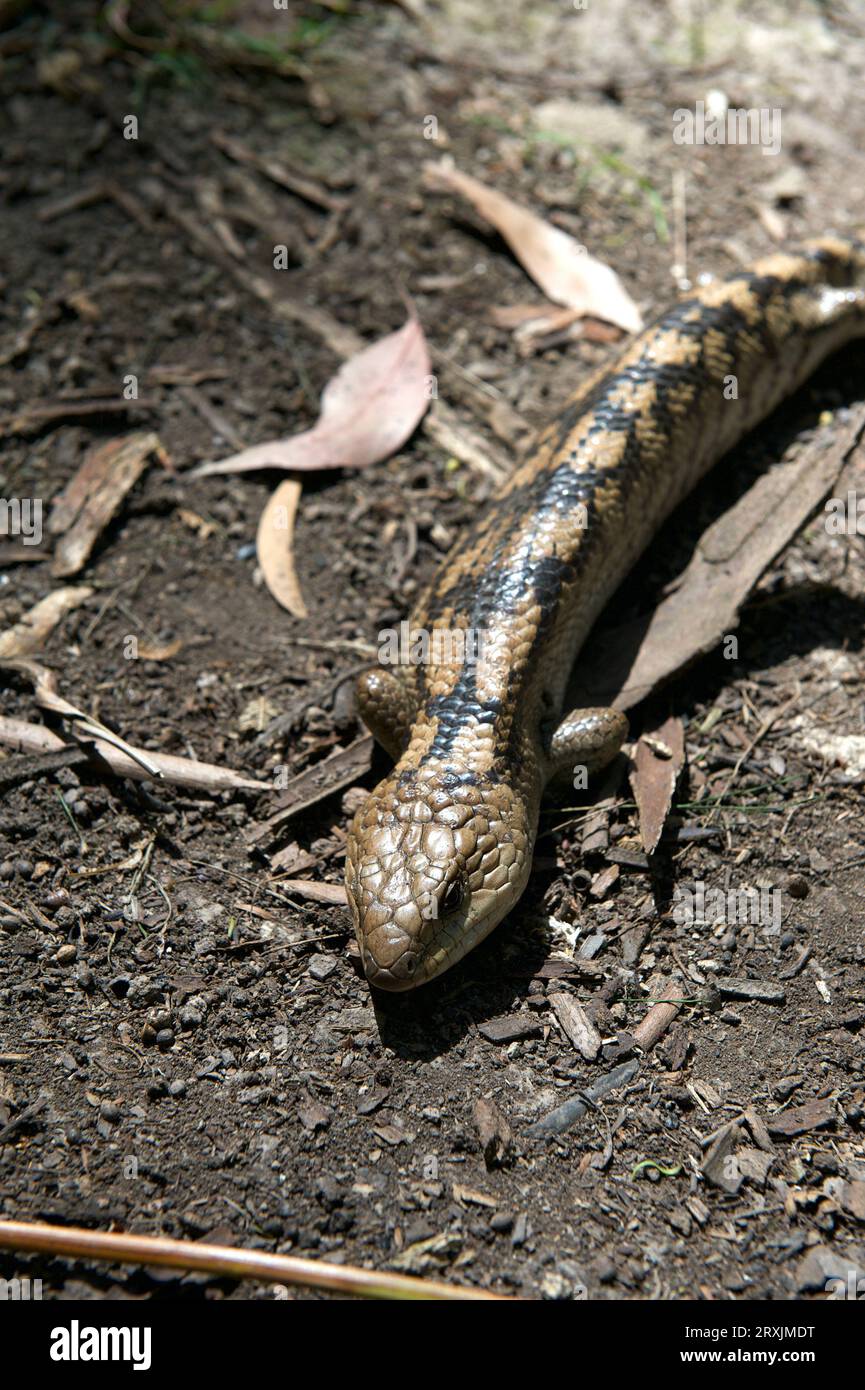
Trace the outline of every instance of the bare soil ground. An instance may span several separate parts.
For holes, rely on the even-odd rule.
[[[587,805],[545,812],[535,874],[518,911],[458,968],[418,994],[373,1000],[351,951],[347,911],[280,888],[280,876],[340,884],[348,810],[387,762],[251,845],[279,793],[210,795],[120,781],[86,767],[0,761],[0,1209],[4,1216],[215,1240],[433,1275],[531,1298],[768,1299],[826,1297],[826,1279],[865,1268],[865,1007],[862,642],[865,565],[861,537],[828,535],[820,513],[763,578],[743,616],[736,661],[713,656],[635,715],[635,733],[673,712],[685,720],[690,771],[670,834],[650,864],[641,863],[629,787],[621,781],[596,852],[580,852]],[[582,337],[524,357],[488,311],[541,298],[499,240],[465,206],[423,190],[422,163],[443,153],[574,233],[619,272],[648,317],[673,297],[672,181],[685,172],[689,275],[723,274],[780,243],[865,226],[864,21],[855,5],[569,5],[551,0],[489,8],[464,0],[402,8],[360,0],[349,7],[224,5],[193,43],[170,7],[130,6],[131,35],[117,36],[87,3],[28,5],[0,31],[4,211],[0,231],[3,496],[52,500],[94,445],[138,428],[156,430],[175,471],[153,462],[79,577],[95,592],[54,631],[42,655],[64,695],[138,745],[224,764],[258,777],[299,773],[358,736],[350,684],[379,630],[395,622],[489,492],[490,480],[417,435],[395,459],[364,472],[310,476],[296,528],[306,622],[281,611],[256,579],[254,532],[274,476],[189,479],[197,462],[310,426],[338,360],[322,336],[276,312],[225,265],[267,276],[277,241],[289,246],[290,267],[268,281],[285,304],[319,308],[370,340],[403,323],[403,292],[413,296],[433,349],[440,393],[499,457],[515,457],[511,410],[538,426],[615,347]],[[649,610],[712,518],[785,448],[862,395],[864,354],[840,356],[719,470],[670,524],[612,607],[617,620]],[[2,1255],[0,1275],[40,1275],[48,1297],[272,1298],[265,1286]],[[714,89],[738,106],[782,111],[783,149],[675,146],[671,115]],[[672,891],[692,884],[778,893],[780,928],[678,923]],[[550,1144],[527,1135],[531,1122],[633,1055],[635,1077]],[[227,158],[214,132],[304,169],[343,209],[321,207]],[[58,586],[47,561],[24,563],[18,553],[0,578],[2,629]],[[585,1062],[555,1022],[550,993],[578,997],[606,1040],[597,1061]],[[487,1168],[473,1118],[477,1099],[490,1097],[515,1131],[514,1155]],[[629,1036],[661,987],[686,1000],[670,1031],[645,1055]],[[141,392],[118,413],[20,417],[41,406],[120,398],[130,372]],[[30,684],[5,676],[3,713],[38,722]],[[711,1136],[742,1116],[728,1153],[706,1166]],[[772,1001],[724,986],[731,976],[773,986]],[[164,659],[128,659],[130,637]],[[203,244],[189,237],[190,215],[207,227]],[[138,139],[123,138],[127,115],[138,115]]]

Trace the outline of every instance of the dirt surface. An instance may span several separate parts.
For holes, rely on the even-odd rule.
[[[81,573],[65,582],[21,554],[2,572],[0,629],[64,582],[94,590],[38,653],[63,693],[133,744],[231,767],[275,786],[264,793],[208,793],[114,779],[80,761],[51,771],[39,756],[0,752],[0,1211],[3,1216],[202,1239],[401,1269],[539,1299],[785,1299],[827,1297],[827,1279],[865,1271],[862,536],[829,535],[820,512],[764,577],[743,615],[735,660],[719,653],[639,710],[635,735],[673,714],[685,721],[689,772],[661,849],[641,858],[626,778],[601,789],[614,799],[599,835],[580,849],[592,798],[545,811],[533,878],[517,912],[460,966],[416,995],[371,999],[351,945],[347,911],[280,885],[281,878],[340,885],[349,811],[387,762],[251,843],[287,780],[361,736],[350,699],[377,635],[409,610],[413,597],[489,493],[490,479],[418,433],[396,458],[305,480],[296,531],[299,576],[310,617],[292,618],[256,575],[255,528],[276,474],[192,480],[197,464],[235,448],[305,429],[339,360],[296,306],[319,308],[369,341],[403,323],[411,294],[432,347],[440,394],[495,458],[513,459],[515,412],[533,428],[616,348],[584,336],[526,356],[489,310],[542,302],[501,241],[454,199],[425,191],[422,162],[444,153],[574,234],[617,270],[648,318],[675,295],[673,176],[685,174],[688,275],[723,274],[785,242],[865,226],[865,23],[854,5],[129,6],[130,33],[117,34],[87,4],[0,7],[4,211],[0,233],[3,497],[54,499],[93,447],[136,430],[157,431],[164,454],[154,457]],[[845,352],[720,470],[668,526],[613,606],[612,618],[646,612],[686,561],[705,525],[790,443],[862,396],[864,353]],[[0,1276],[38,1274],[48,1297],[273,1298],[266,1286],[0,1255]],[[784,143],[776,156],[757,147],[676,146],[671,115],[714,89],[736,106],[780,109]],[[708,926],[676,920],[682,889],[765,890],[772,920],[749,925],[711,914]],[[528,1126],[630,1059],[626,1083],[551,1142]],[[302,170],[318,187],[317,203],[232,160],[212,139],[221,133]],[[562,1030],[559,995],[581,1003],[604,1041],[587,1062]],[[651,1050],[634,1047],[633,1030],[656,998],[682,1000],[677,1017]],[[30,681],[4,674],[3,714],[40,723]],[[512,1151],[479,1139],[477,1102],[489,1100],[513,1131]],[[287,312],[249,288],[262,275]],[[109,400],[114,412],[75,414],[84,402]],[[288,246],[288,269],[274,273],[273,245]],[[135,375],[139,400],[123,400],[125,378]]]

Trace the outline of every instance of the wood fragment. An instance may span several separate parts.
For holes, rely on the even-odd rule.
[[[767,1123],[768,1133],[787,1137],[792,1137],[836,1124],[836,1111],[834,1101],[830,1098],[807,1101],[804,1105],[787,1109],[769,1117]]]
[[[714,1186],[731,1195],[735,1195],[742,1185],[743,1177],[732,1153],[738,1142],[740,1130],[738,1121],[733,1121],[722,1128],[708,1150],[701,1164],[701,1170],[704,1178]]]
[[[312,901],[342,906],[347,906],[347,897],[345,885],[321,881],[285,878],[280,878],[276,886],[284,891]]]
[[[549,995],[549,1002],[564,1032],[577,1051],[588,1061],[595,1061],[601,1049],[601,1036],[574,995],[559,992]]]
[[[145,470],[149,457],[162,448],[157,434],[147,433],[112,440],[90,452],[78,472],[56,502],[49,520],[49,531],[60,536],[51,572],[58,577],[67,577],[77,573],[87,561],[99,537]]]
[[[27,407],[22,413],[0,422],[0,435],[11,434],[26,434],[62,420],[74,418],[86,418],[94,415],[125,414],[156,409],[160,403],[154,398],[136,398],[111,397],[107,398],[94,398],[83,401],[60,401],[47,405]]]
[[[791,541],[832,487],[851,455],[860,451],[865,427],[865,405],[853,409],[848,423],[835,422],[819,432],[791,461],[781,461],[755,483],[733,507],[703,533],[694,556],[671,593],[649,614],[617,628],[600,627],[582,658],[567,697],[567,707],[612,704],[625,711],[640,702],[699,658],[715,649],[724,635],[736,627],[740,609],[754,585],[779,552]]]
[[[716,985],[722,997],[727,997],[783,1004],[786,999],[786,993],[782,986],[766,981],[755,980],[743,977],[716,977]]]
[[[636,1044],[645,1051],[649,1051],[667,1030],[680,1011],[682,1004],[680,996],[682,987],[677,985],[671,981],[668,990],[670,996],[668,1000],[661,1000],[652,1005],[643,1018],[631,1032]]]
[[[473,1109],[473,1120],[487,1169],[505,1165],[512,1158],[514,1151],[514,1136],[510,1125],[493,1100],[481,1097],[476,1100]]]
[[[496,1043],[505,1043],[538,1036],[544,1031],[537,1015],[525,1012],[521,1012],[489,1020],[478,1025],[478,1032],[489,1041]]]
[[[141,759],[146,758],[154,767],[158,776],[168,783],[208,792],[248,790],[255,791],[273,791],[272,783],[258,781],[219,766],[171,755],[135,749],[136,758],[97,738],[73,735],[75,742],[67,743],[47,727],[0,715],[0,743],[23,753],[56,755],[74,749],[83,752],[94,765],[122,777],[149,782],[155,779],[142,765]]]
[[[297,775],[280,794],[276,809],[267,820],[252,826],[247,832],[248,842],[258,845],[271,841],[288,820],[334,793],[351,785],[368,772],[371,765],[373,742],[372,735],[363,735],[346,748],[338,749],[320,762]]]

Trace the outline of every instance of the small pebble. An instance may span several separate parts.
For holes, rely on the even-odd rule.
[[[77,947],[71,943],[63,946],[58,950],[54,958],[56,963],[60,965],[68,965],[74,963],[77,958]]]
[[[331,955],[316,955],[310,962],[307,973],[318,981],[325,981],[337,968],[337,958]]]

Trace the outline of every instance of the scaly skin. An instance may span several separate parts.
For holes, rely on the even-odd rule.
[[[668,515],[716,461],[799,385],[830,352],[865,330],[865,246],[828,237],[794,254],[777,254],[724,282],[712,283],[671,309],[628,345],[612,367],[595,374],[539,437],[536,449],[447,558],[410,622],[414,631],[481,634],[480,660],[434,651],[427,662],[371,671],[358,682],[359,705],[366,723],[398,762],[359,810],[349,832],[346,885],[369,982],[390,991],[414,988],[450,967],[490,932],[518,901],[529,875],[543,788],[552,778],[582,763],[589,771],[613,757],[627,732],[626,719],[614,710],[579,711],[559,723],[565,686],[576,655],[596,616]],[[736,378],[738,397],[730,399],[730,377]]]

